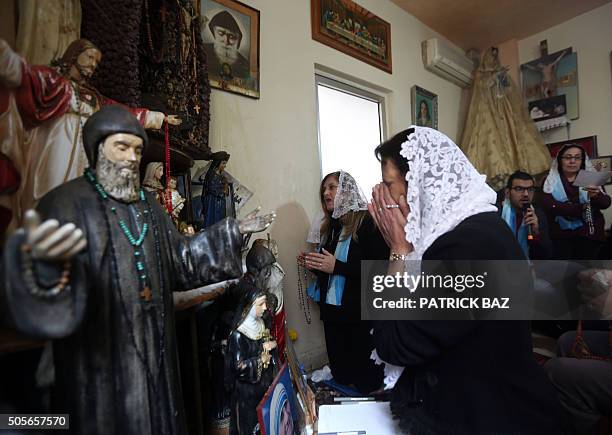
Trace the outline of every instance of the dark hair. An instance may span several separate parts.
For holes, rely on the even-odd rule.
[[[414,129],[410,128],[402,131],[393,136],[393,137],[377,146],[374,152],[377,159],[381,162],[385,160],[391,160],[400,171],[403,176],[409,171],[409,166],[407,161],[400,154],[402,144],[405,142],[410,134],[414,133]]]
[[[563,146],[558,152],[556,157],[558,165],[559,174],[563,174],[562,164],[561,162],[563,154],[570,148],[578,148],[581,152],[582,159],[580,169],[584,170],[586,162],[586,153],[583,147],[576,143],[570,143]]]
[[[506,187],[509,189],[512,188],[513,182],[515,179],[522,180],[532,181],[535,186],[535,180],[533,176],[523,171],[518,170],[509,176]]]
[[[430,111],[429,106],[426,100],[421,100],[421,102],[419,104],[419,112],[420,114],[420,109],[423,104],[424,104],[427,110],[427,116],[429,120],[430,115]]]

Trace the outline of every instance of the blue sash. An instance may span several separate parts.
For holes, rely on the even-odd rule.
[[[517,239],[526,257],[529,258],[529,254],[528,235],[527,227],[522,222],[517,232],[516,227],[516,212],[514,208],[510,203],[511,202],[507,199],[504,200],[501,217],[508,225]]]
[[[579,218],[567,218],[558,216],[554,219],[559,225],[562,230],[572,230],[583,226],[584,222]],[[568,198],[562,183],[560,176],[558,176],[553,184],[552,195],[555,200],[559,202],[565,203],[569,202]],[[580,203],[584,204],[588,202],[588,194],[586,191],[579,189],[579,197]]]
[[[329,278],[326,299],[326,303],[331,305],[340,306],[341,304],[346,278],[340,275],[332,274]],[[347,260],[350,243],[352,239],[351,235],[344,240],[338,241],[335,251],[335,258],[340,261],[346,262]],[[321,302],[320,289],[318,285],[318,280],[316,280],[308,286],[307,291],[308,296],[315,302]],[[322,251],[320,246],[318,252]]]

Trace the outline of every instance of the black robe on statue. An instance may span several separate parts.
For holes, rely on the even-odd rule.
[[[146,194],[146,200],[128,204],[108,198],[104,200],[87,180],[82,177],[58,187],[44,196],[38,208],[43,219],[55,218],[62,223],[72,222],[85,233],[89,246],[72,260],[70,286],[56,297],[44,298],[31,294],[23,273],[22,256],[19,249],[26,235],[20,230],[9,240],[4,261],[5,273],[4,292],[0,291],[6,320],[23,333],[53,340],[56,379],[53,412],[70,413],[70,431],[76,434],[186,434],[178,369],[172,295],[173,290],[188,289],[239,276],[241,272],[240,246],[241,238],[236,221],[227,219],[190,238],[181,236],[153,196]],[[140,235],[145,215],[149,227],[138,257],[144,263],[153,300],[147,301],[140,297],[141,285],[133,247],[119,225],[119,218],[124,220],[136,239]],[[60,266],[33,262],[40,287],[52,286],[59,280]]]
[[[259,403],[272,383],[276,374],[276,349],[272,350],[269,366],[264,368],[261,362],[261,355],[263,351],[263,344],[267,341],[272,340],[269,329],[267,329],[268,337],[264,336],[256,340],[250,338],[238,330],[257,298],[267,294],[256,287],[251,276],[247,273],[236,286],[243,295],[241,302],[236,312],[233,324],[233,328],[228,341],[228,372],[231,391],[231,410],[230,435],[248,435],[262,433],[257,429],[258,419],[256,409]]]
[[[231,369],[236,377],[231,401],[232,411],[236,417],[231,420],[230,435],[247,435],[261,433],[254,430],[258,422],[256,408],[274,379],[274,362],[270,360],[270,364],[266,369],[261,365],[260,360],[264,342],[269,339],[252,340],[235,329],[229,337],[229,354],[233,356]]]

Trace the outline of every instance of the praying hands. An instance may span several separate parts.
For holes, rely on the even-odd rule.
[[[392,197],[388,187],[384,183],[380,183],[374,186],[372,193],[372,200],[368,205],[368,209],[385,241],[393,253],[400,254],[407,254],[413,251],[412,244],[407,241],[405,230],[409,208],[404,195],[399,198],[399,204],[396,204]]]

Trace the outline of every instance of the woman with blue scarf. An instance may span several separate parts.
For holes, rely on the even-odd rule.
[[[319,243],[317,252],[303,254],[300,258],[302,263],[317,276],[316,284],[309,288],[309,296],[319,303],[321,320],[324,324],[325,338],[330,367],[335,380],[342,384],[355,386],[360,393],[365,394],[378,390],[382,386],[383,374],[381,366],[376,366],[370,358],[374,346],[370,332],[372,327],[371,322],[361,321],[360,290],[361,260],[388,258],[389,250],[368,213],[366,199],[352,176],[344,171],[327,174],[320,184],[320,199],[323,215],[320,226],[316,224],[308,241]]]
[[[590,186],[586,188],[578,188],[572,184],[580,170],[595,170],[582,147],[576,144],[568,144],[561,148],[556,157],[552,162],[550,170],[543,187],[544,193],[542,200],[542,205],[547,214],[550,225],[550,236],[552,240],[555,259],[582,260],[597,259],[605,240],[604,226],[605,222],[601,210],[606,209],[611,205],[611,198],[601,186]]]

